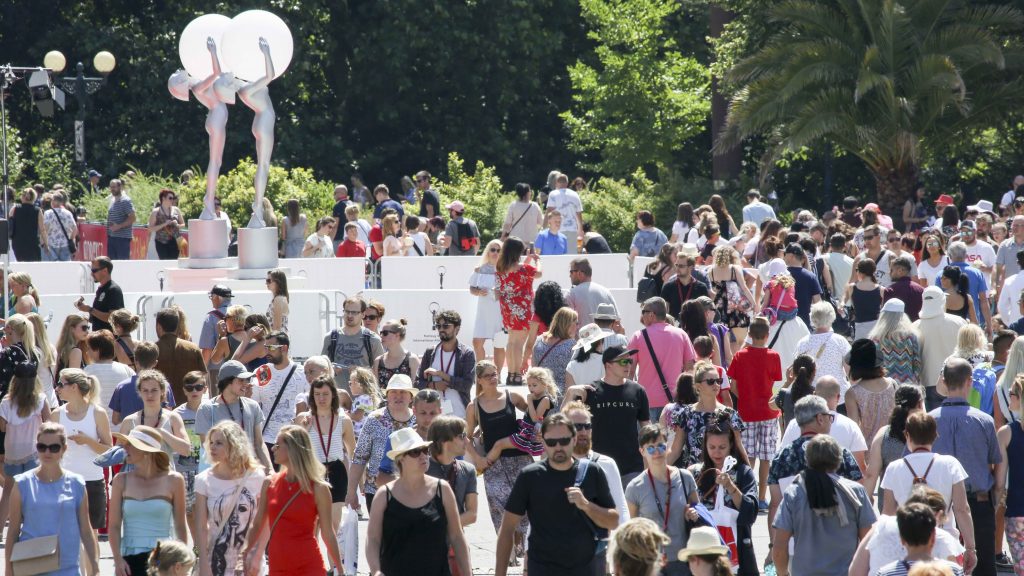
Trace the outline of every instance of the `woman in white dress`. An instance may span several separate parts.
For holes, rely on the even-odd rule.
[[[323,217],[317,223],[317,227],[315,232],[307,237],[301,251],[302,258],[329,258],[334,257],[333,241],[334,233],[336,229],[337,223],[333,217]]]
[[[473,348],[478,360],[485,359],[485,342],[491,339],[494,349],[494,362],[500,372],[505,360],[505,345],[507,341],[507,334],[504,330],[500,307],[494,293],[495,279],[495,267],[502,243],[496,239],[490,241],[484,249],[479,266],[475,270],[470,279],[470,293],[477,297],[477,309],[473,335]]]

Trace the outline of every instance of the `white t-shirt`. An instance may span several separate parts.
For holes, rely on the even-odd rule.
[[[897,522],[895,516],[882,515],[875,524],[866,548],[870,553],[869,574],[874,575],[885,565],[905,558],[907,551],[901,542]],[[932,550],[932,557],[946,559],[959,556],[965,550],[958,540],[945,530],[936,530],[936,538]]]
[[[980,261],[985,267],[994,267],[996,262],[996,253],[993,247],[985,241],[977,240],[974,244],[967,246],[967,253],[966,262],[973,266],[975,261]],[[985,278],[987,286],[992,287],[991,280],[991,272],[987,272],[981,271]]]
[[[1007,208],[1011,206],[1015,198],[1015,190],[1010,190],[1003,194],[1000,204],[1000,208]]]
[[[677,237],[677,242],[682,243],[690,243],[695,244],[699,235],[697,229],[693,226],[688,226],[681,221],[676,220],[673,224],[671,234]]]
[[[579,196],[575,191],[565,188],[554,190],[548,194],[547,208],[556,210],[562,215],[562,223],[561,230],[564,232],[577,232],[579,228],[576,215],[583,212],[582,202]]]
[[[36,407],[26,416],[20,416],[10,397],[5,397],[0,403],[0,416],[6,424],[6,434],[4,444],[6,452],[6,463],[13,464],[23,463],[35,457],[37,453],[35,448],[38,431],[42,423],[40,416],[45,400],[45,396],[41,394],[37,398]]]
[[[919,276],[923,281],[925,287],[936,285],[935,281],[941,273],[944,268],[950,264],[947,256],[943,255],[940,260],[937,266],[932,266],[927,260],[923,260],[918,264]]]
[[[235,574],[243,560],[240,553],[246,536],[255,518],[262,486],[265,476],[259,471],[251,471],[240,479],[226,480],[216,477],[210,469],[196,475],[194,486],[195,493],[205,496],[207,500],[209,546],[212,566],[225,567],[224,574]]]
[[[452,415],[460,418],[465,419],[466,415],[466,408],[462,401],[460,396],[456,390],[448,386],[442,394],[442,413],[446,415]],[[438,346],[432,358],[431,368],[439,371],[443,371],[452,377],[456,368],[455,356],[457,352],[446,353]]]
[[[958,460],[951,456],[926,452],[915,452],[904,457],[919,477],[926,477],[927,485],[941,493],[948,507],[952,502],[953,485],[967,479],[968,475]],[[909,497],[914,486],[914,475],[903,458],[890,463],[885,472],[881,487],[892,492],[897,505],[902,505]],[[948,514],[945,527],[951,529],[954,525],[953,514]],[[929,462],[935,461],[928,470]]]
[[[87,365],[84,370],[89,375],[96,376],[100,383],[100,397],[99,402],[101,406],[109,406],[111,398],[118,384],[130,378],[136,374],[131,367],[116,361],[109,363],[96,363]],[[112,424],[112,431],[117,431],[114,426]]]
[[[315,232],[306,237],[306,243],[313,245],[314,250],[310,257],[317,258],[328,258],[334,256],[333,247],[333,242],[329,236],[319,234]]]
[[[284,425],[292,423],[295,416],[295,405],[298,394],[303,392],[308,394],[309,388],[302,366],[292,362],[282,370],[278,370],[271,364],[261,365],[255,372],[256,383],[253,387],[252,399],[258,402],[266,420],[263,429],[263,440],[268,443],[274,443],[280,430]],[[271,410],[285,380],[294,366],[295,369],[284,393],[280,395],[280,400],[271,415]]]
[[[836,421],[832,423],[829,435],[842,447],[854,453],[868,450],[867,444],[859,426],[845,415],[832,411]],[[787,446],[800,437],[800,430],[794,417],[789,423],[779,444],[780,449]]]

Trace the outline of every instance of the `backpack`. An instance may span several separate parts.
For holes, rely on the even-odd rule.
[[[473,251],[475,247],[479,245],[479,235],[475,232],[469,222],[455,222],[459,238],[460,250],[464,252],[468,252]]]
[[[332,363],[334,362],[337,345],[340,335],[340,331],[336,329],[331,331],[330,335],[329,358]],[[368,365],[372,365],[374,358],[372,357],[371,346],[371,337],[367,330],[363,328],[362,336],[365,352],[368,359]]]
[[[912,485],[917,485],[922,484],[927,485],[927,477],[934,463],[935,458],[934,454],[925,471],[923,476],[919,476],[905,456],[903,460],[913,477]]]
[[[656,272],[652,274],[648,268],[637,285],[637,292],[636,299],[638,303],[642,303],[648,299],[654,297],[659,296],[663,283],[660,269]]]
[[[985,412],[991,416],[994,411],[993,401],[997,378],[995,372],[991,369],[991,365],[987,363],[974,368],[972,372],[972,389],[968,397],[968,401],[971,406]]]

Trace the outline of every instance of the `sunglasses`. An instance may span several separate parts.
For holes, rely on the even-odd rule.
[[[888,240],[889,243],[900,242],[901,240],[901,238],[897,237],[892,237],[888,238]]]
[[[699,381],[711,386],[720,386],[723,382],[723,378],[709,378]]]
[[[826,416],[828,417],[830,421],[834,423],[836,418],[835,414],[829,413],[821,413],[816,416]]]
[[[206,386],[203,384],[198,384],[194,385],[183,385],[183,389],[187,392],[196,392],[204,390]]]
[[[265,280],[265,283],[268,285],[272,283],[273,281],[273,280],[268,278],[268,279]]]
[[[402,455],[406,456],[416,458],[427,454],[429,450],[429,446],[424,446],[407,451]]]
[[[574,426],[577,431],[583,431],[592,430],[593,426],[592,423],[575,423]]]
[[[491,253],[498,253],[500,252],[500,248],[492,248],[488,250]],[[570,270],[570,272],[573,272],[575,270]]]
[[[54,444],[37,443],[36,448],[37,452],[42,453],[49,451],[50,453],[57,454],[60,452],[63,446],[60,443]]]
[[[364,315],[364,320],[369,321],[376,321],[381,317],[378,315]]]
[[[544,443],[549,447],[553,448],[557,446],[568,446],[571,442],[574,437],[570,437],[552,438],[545,438]]]
[[[624,367],[629,366],[633,364],[633,360],[630,358],[623,358],[625,359],[620,359],[615,361],[615,363],[619,365]]]
[[[645,446],[645,450],[648,455],[653,455],[657,453],[666,453],[668,448],[667,444],[662,442],[654,445]]]
[[[280,344],[265,344],[265,347],[267,350],[274,351],[284,347],[284,345]]]
[[[101,268],[90,268],[92,274],[93,272],[93,274],[97,273],[103,269]]]
[[[89,331],[91,327],[89,324],[85,323],[81,324],[76,328],[86,331]]]
[[[54,384],[54,388],[58,388],[69,387],[71,386],[71,384],[63,381],[58,381]]]
[[[865,240],[872,240],[876,238],[878,236],[874,235],[864,235],[863,238]]]

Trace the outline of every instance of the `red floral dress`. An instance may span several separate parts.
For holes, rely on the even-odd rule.
[[[497,273],[495,289],[501,312],[504,327],[508,330],[527,330],[529,326],[529,320],[532,315],[533,282],[537,269],[530,265],[522,265],[517,270],[507,273]]]

